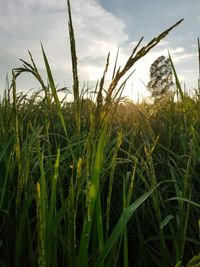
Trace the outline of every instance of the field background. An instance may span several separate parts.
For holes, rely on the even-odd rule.
[[[171,60],[176,85],[175,92],[177,101],[170,97],[164,97],[154,104],[142,103],[136,104],[120,96],[127,80],[120,82],[137,60],[144,56],[181,21],[169,28],[143,47],[139,49],[140,41],[122,69],[113,69],[113,80],[105,91],[104,83],[109,63],[109,54],[106,62],[104,74],[97,84],[93,94],[83,93],[79,87],[75,41],[69,3],[68,1],[70,45],[71,49],[74,102],[68,102],[59,98],[45,50],[41,46],[48,79],[47,85],[43,80],[30,53],[30,62],[22,61],[22,67],[13,70],[11,84],[5,92],[0,104],[0,266],[139,266],[200,266],[200,196],[199,192],[200,184],[199,174],[200,164],[200,87],[192,97],[186,94],[180,85],[176,71]],[[25,72],[31,73],[39,82],[42,89],[30,95],[17,92],[17,78]]]

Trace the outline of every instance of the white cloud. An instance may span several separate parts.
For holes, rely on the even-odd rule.
[[[44,66],[41,53],[40,42],[44,43],[43,44],[56,79],[56,83],[61,85],[70,85],[71,81],[71,71],[70,52],[67,23],[67,12],[66,1],[62,0],[10,0],[8,1],[0,0],[1,7],[0,12],[0,34],[1,38],[0,49],[1,66],[0,75],[4,77],[9,67],[13,69],[13,62],[18,58],[27,59],[27,50],[30,50],[40,69],[44,70]],[[126,30],[126,26],[123,21],[104,9],[97,0],[71,0],[72,15],[74,26],[76,40],[79,69],[79,73],[83,82],[87,77],[91,80],[96,80],[100,78],[102,74],[108,52],[111,51],[111,65],[114,65],[116,50],[120,45],[119,65],[123,66],[130,55],[132,48],[138,43],[133,40],[129,40],[129,36]],[[128,84],[124,94],[136,99],[139,91],[141,95],[146,95],[147,91],[141,80],[147,85],[149,77],[149,67],[157,57],[163,54],[167,56],[170,43],[168,40],[162,40],[155,49],[142,59],[135,65],[136,71],[133,75]],[[175,63],[178,64],[190,59],[194,56],[187,52],[182,47],[178,47],[174,49],[169,49]],[[31,88],[35,85],[32,85],[27,78],[26,86]],[[112,69],[111,67],[108,78],[111,76]],[[5,84],[1,77],[0,83]],[[12,59],[8,57],[5,55],[12,55]],[[6,69],[1,67],[5,65]]]
[[[174,49],[173,52],[175,54],[180,54],[184,52],[186,50],[182,47],[178,47]]]
[[[195,57],[195,54],[186,52],[184,48],[182,47],[178,47],[175,49],[171,49],[171,52],[170,52],[173,59],[174,63],[179,64],[184,63],[186,64],[188,59],[189,60],[190,60]]]
[[[76,34],[77,46],[77,50],[79,57],[80,66],[84,72],[89,72],[90,76],[93,66],[97,70],[100,67],[101,71],[104,66],[106,57],[109,51],[115,51],[119,45],[123,45],[128,39],[128,36],[125,32],[125,24],[120,20],[110,13],[104,10],[97,1],[91,0],[87,0],[83,6],[81,2],[77,0],[73,2],[74,6],[74,22]],[[95,76],[91,79],[98,79],[97,75],[93,75]],[[93,72],[97,74],[96,71]]]
[[[69,50],[69,46],[67,22],[67,10],[63,0],[35,0],[31,1],[27,0],[15,1],[11,0],[8,4],[4,4],[4,14],[0,21],[0,32],[5,36],[0,46],[4,48],[5,52],[11,53],[18,57],[27,59],[27,50],[30,50],[40,67],[43,68],[42,56],[41,55],[40,41],[43,43],[53,70],[57,72],[63,73],[63,81],[65,78],[64,72],[70,72],[71,66]],[[85,0],[83,5],[82,0],[74,0],[71,4],[75,33],[80,74],[84,77],[88,72],[91,79],[97,79],[102,71],[107,53],[112,50],[123,44],[127,41],[128,36],[125,32],[125,24],[110,13],[104,10],[98,2],[94,0]],[[9,20],[11,23],[4,23]],[[6,3],[2,0],[0,0],[2,3]],[[15,67],[10,65],[10,68]]]
[[[186,52],[183,47],[179,47],[171,48],[168,46],[168,42],[166,42],[166,45],[157,46],[151,51],[143,58],[138,61],[134,66],[136,70],[133,76],[127,84],[124,94],[125,95],[137,100],[139,94],[140,98],[150,95],[146,87],[148,83],[149,79],[149,70],[151,65],[159,56],[163,55],[168,57],[168,51],[170,52],[173,62],[177,71],[180,82],[185,83],[188,88],[195,87],[194,81],[197,76],[193,69],[191,70],[186,70],[189,66],[188,62],[191,63],[191,59],[195,59],[195,54],[190,53]],[[125,55],[122,56],[123,60],[121,61],[125,62]],[[127,53],[127,48],[126,51]]]

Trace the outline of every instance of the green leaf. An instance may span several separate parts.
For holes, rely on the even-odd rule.
[[[99,258],[97,266],[99,266],[106,257],[111,250],[122,233],[124,231],[125,227],[132,216],[137,209],[137,208],[141,206],[146,199],[151,195],[154,190],[150,190],[152,191],[147,192],[144,194],[128,207],[121,216],[112,232],[110,236],[106,242],[103,250],[102,253]]]
[[[186,202],[198,208],[200,208],[200,204],[195,203],[197,202],[192,201],[189,199],[188,199],[181,197],[173,197],[166,200],[167,201],[171,201],[176,200]]]
[[[181,84],[180,84],[176,70],[171,57],[170,53],[169,52],[169,57],[172,68],[175,78],[176,86],[180,94],[182,102],[184,99],[184,95],[183,91],[181,87]]]
[[[168,224],[170,220],[174,218],[175,217],[171,215],[167,215],[169,216],[166,216],[162,222],[160,224],[160,230],[161,230]]]
[[[65,134],[68,140],[67,130],[63,114],[62,113],[61,106],[57,93],[55,84],[53,78],[51,70],[49,65],[48,60],[43,47],[42,44],[41,44],[43,56],[47,73],[48,78],[49,82],[52,92],[52,94],[54,98],[56,105],[57,111],[63,127]]]

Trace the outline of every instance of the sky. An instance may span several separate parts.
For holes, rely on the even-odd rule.
[[[149,80],[149,69],[154,60],[162,55],[167,56],[169,51],[176,67],[181,82],[189,91],[197,87],[198,71],[197,39],[200,35],[200,0],[194,0],[117,0],[71,0],[71,5],[77,50],[79,79],[81,86],[86,82],[92,85],[102,76],[108,52],[111,52],[110,69],[107,76],[106,87],[109,83],[118,47],[120,47],[118,66],[123,66],[140,38],[144,36],[143,45],[179,20],[184,18],[183,22],[176,28],[157,46],[146,56],[133,66],[134,73],[129,80],[123,94],[134,100],[145,98],[148,94],[146,87]],[[22,65],[19,59],[29,60],[27,51],[30,51],[42,75],[46,78],[40,43],[42,43],[47,54],[56,84],[58,88],[71,87],[72,81],[69,42],[67,20],[68,22],[66,0],[0,0],[0,95],[5,89],[6,74],[11,75],[11,69]],[[31,89],[39,89],[39,85],[31,76],[26,74],[19,78],[17,82],[18,91],[27,91]]]

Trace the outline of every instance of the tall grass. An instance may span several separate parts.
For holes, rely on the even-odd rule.
[[[42,45],[42,54],[49,84],[45,84],[30,53],[30,62],[22,61],[23,67],[13,69],[12,85],[5,93],[0,105],[0,234],[0,266],[7,266],[114,266],[182,266],[199,266],[200,233],[199,224],[199,169],[200,139],[199,94],[194,98],[186,97],[180,86],[174,65],[170,59],[176,80],[177,92],[181,97],[177,103],[167,99],[154,105],[144,104],[123,103],[120,96],[125,84],[121,80],[138,60],[144,56],[183,20],[175,24],[139,50],[142,38],[138,43],[123,68],[117,68],[117,58],[114,69],[113,78],[104,97],[103,93],[106,74],[109,67],[109,54],[97,91],[96,102],[82,98],[79,91],[78,68],[76,57],[75,40],[70,5],[68,0],[69,30],[71,48],[74,102],[70,103],[60,101],[46,53]],[[30,96],[17,93],[17,78],[25,72],[35,77],[41,85],[42,95],[37,91]]]

